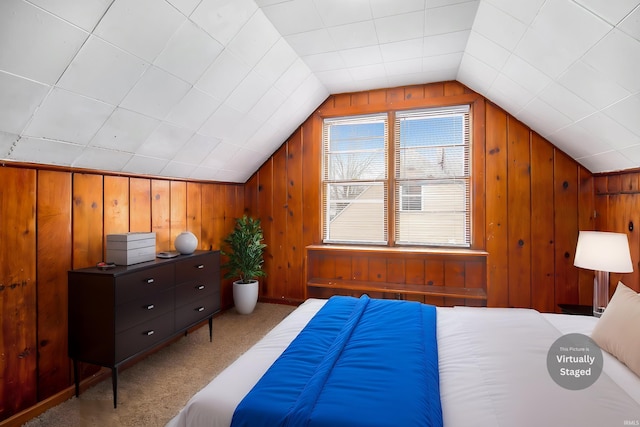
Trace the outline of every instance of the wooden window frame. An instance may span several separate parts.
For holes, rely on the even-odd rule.
[[[395,120],[395,112],[402,110],[437,107],[447,107],[465,104],[470,105],[470,131],[472,140],[471,155],[472,180],[471,185],[471,207],[472,211],[471,220],[471,246],[467,249],[474,250],[484,250],[486,246],[485,213],[486,171],[485,162],[487,139],[492,135],[486,135],[485,99],[480,95],[473,93],[464,93],[447,96],[438,96],[426,98],[406,99],[399,101],[392,101],[387,98],[376,98],[377,102],[359,105],[326,103],[315,112],[318,123],[321,144],[322,138],[323,119],[328,118],[383,113],[389,113],[389,120]],[[395,235],[394,223],[395,219],[390,217],[388,226],[390,235]],[[395,201],[395,194],[391,191],[388,196],[388,200],[390,207]],[[385,247],[404,248],[391,243]],[[321,237],[323,224],[319,223],[319,231]],[[388,161],[395,161],[391,153]],[[318,171],[322,175],[322,166]],[[411,246],[406,248],[411,251]],[[393,138],[392,133],[389,138]]]

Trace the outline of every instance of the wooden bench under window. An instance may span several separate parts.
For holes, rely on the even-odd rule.
[[[373,297],[412,299],[438,305],[486,305],[486,259],[487,255],[486,251],[449,249],[371,247],[340,245],[312,245],[307,247],[306,268],[307,296],[324,298],[334,295],[349,295],[358,296],[365,293]]]

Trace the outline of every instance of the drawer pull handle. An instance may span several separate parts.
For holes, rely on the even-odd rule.
[[[205,289],[205,285],[199,285],[198,287],[197,285],[197,290],[201,290]]]
[[[150,284],[154,283],[154,279],[152,278],[148,278],[147,280],[146,278],[146,283],[149,284]]]
[[[204,265],[202,264],[198,265],[195,267],[198,269],[203,269],[204,267]]]
[[[151,330],[144,332],[145,335],[150,336],[154,334],[154,330]]]
[[[198,307],[196,310],[199,312],[201,312],[205,310],[205,307]]]
[[[146,306],[147,311],[148,310],[151,310],[155,308],[154,304],[150,304]]]

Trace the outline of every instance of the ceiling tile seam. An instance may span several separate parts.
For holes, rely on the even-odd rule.
[[[514,54],[529,29],[532,24],[523,23],[527,28],[520,36],[518,40],[511,49],[506,49],[509,53],[503,64],[501,66],[499,70],[479,58],[466,52],[466,44],[465,47],[465,53],[482,62],[486,65],[497,71],[497,75],[493,79],[493,81],[487,86],[490,91],[499,75],[504,75],[503,70],[509,60]],[[478,11],[480,7],[480,2],[479,2],[474,21],[471,26],[470,33],[474,32],[492,42],[497,44],[495,41],[474,29]],[[523,22],[496,5],[490,4],[492,6],[511,17],[519,22]],[[531,22],[534,22],[543,6],[549,0],[545,0],[540,6]],[[529,63],[522,58],[518,57],[521,60],[530,65]],[[470,36],[467,40],[467,45],[469,40]],[[502,45],[498,44],[499,46],[504,48]],[[480,0],[485,1],[487,0]]]
[[[547,75],[547,77],[553,78],[551,84],[555,82],[581,99],[591,106],[595,108],[597,113],[603,111],[621,100],[615,101],[605,107],[601,108],[593,104],[582,96],[560,82],[563,78],[577,63],[581,62],[592,70],[599,75],[603,75],[601,71],[595,68],[588,62],[583,59],[600,43],[613,32],[618,28],[614,26],[602,37],[597,41],[579,57],[568,65],[564,71],[554,78]],[[615,84],[628,91],[625,87],[621,86],[619,82],[612,80]]]
[[[182,27],[187,21],[195,25],[196,24],[187,17],[186,17],[185,21],[181,24],[171,36],[155,58],[149,65],[155,66],[160,69],[175,77],[184,81],[189,84],[192,84],[186,81],[181,77],[159,65],[155,63],[167,50],[171,42],[175,38]],[[197,82],[201,78],[212,63],[218,58],[220,54],[218,54],[204,69],[200,74],[195,80]],[[220,43],[220,42],[214,39],[209,33],[198,27],[200,29],[208,35],[211,38],[217,42]],[[146,63],[147,62],[144,58],[139,58]],[[131,52],[125,51],[126,52],[132,54]]]
[[[528,61],[515,53],[526,32],[523,35],[510,53],[507,59],[498,71],[498,73],[506,77],[508,77],[503,71],[505,67],[513,56],[524,62],[538,71],[548,78],[549,78],[549,82],[541,89],[536,93],[533,94],[535,98],[526,103],[523,109],[542,93],[555,83],[561,84],[559,82],[566,73],[577,63],[583,60],[593,48],[605,38],[613,31],[616,29],[613,26],[607,33],[596,42],[579,57],[569,64],[557,77],[551,76]],[[582,99],[590,105],[597,109],[597,107],[575,93],[562,84],[563,87]],[[589,64],[583,61],[583,63],[593,69]],[[495,80],[489,87],[492,87]],[[594,70],[600,74],[599,70]],[[476,59],[481,60],[480,58],[475,57]]]
[[[127,93],[123,99],[126,98],[129,93],[138,83],[142,77],[149,69],[149,68],[154,67],[165,72],[175,78],[182,81],[190,86],[190,90],[195,87],[195,83],[188,82],[180,76],[175,73],[164,68],[159,65],[153,63],[149,63],[145,60],[136,56],[138,58],[148,64],[148,67],[141,73],[136,82]],[[196,84],[200,80],[206,71],[215,61],[220,55],[217,55],[213,60],[198,77],[196,80]],[[154,60],[155,61],[160,55],[164,51],[168,44],[168,42],[165,46]],[[130,53],[130,52],[124,51]]]
[[[336,27],[341,25],[335,25],[331,26],[327,24],[323,18],[323,17],[318,8],[317,4],[317,0],[311,0],[314,8],[320,19],[320,20],[323,24],[323,29],[324,27],[326,29]],[[373,19],[373,13],[372,15],[372,19],[364,19],[356,21],[354,21],[346,23],[347,24],[357,23],[361,22],[365,22]],[[370,1],[368,0],[367,1],[370,7]]]
[[[521,20],[517,17],[513,16],[503,9],[496,5],[492,5],[507,14],[518,21],[524,24],[527,28],[531,27],[532,23],[537,19],[540,13],[540,12],[543,8],[548,2],[550,0],[544,0],[537,9],[535,15],[531,18],[530,22],[526,22]],[[487,1],[485,0],[480,0],[483,1]]]
[[[130,93],[138,84],[144,75],[148,72],[151,67],[157,68],[183,81],[188,84],[190,84],[172,73],[147,61],[139,56],[125,49],[120,47],[101,37],[91,33],[90,35],[80,48],[76,54],[70,61],[54,85],[51,85],[58,88],[84,97],[90,99],[117,107],[125,100]],[[94,37],[104,43],[118,50],[134,57],[144,63],[144,68],[136,78],[135,82],[131,86],[123,96],[121,100],[116,105],[99,99],[88,96],[74,90],[62,87],[58,85],[60,81],[65,74],[67,70],[75,60],[82,49],[91,37]]]
[[[41,7],[30,0],[23,0],[32,6],[53,17],[73,27],[86,34],[86,37],[73,56],[66,65],[52,86],[57,86],[63,76],[69,67],[77,57],[79,53],[86,44],[101,21],[111,8],[115,1],[116,0],[112,0],[101,16],[91,30],[88,32],[74,23]]]
[[[4,73],[12,76],[39,84],[48,87],[46,95],[42,97],[42,99],[33,111],[24,125],[21,130],[17,133],[18,137],[12,144],[9,151],[8,155],[11,153],[22,137],[29,137],[28,135],[24,135],[25,130],[29,127],[34,118],[38,111],[46,101],[49,96],[53,90],[56,86],[34,80],[27,77],[8,72],[4,70],[0,70],[0,73]]]
[[[65,74],[69,67],[77,57],[79,53],[86,44],[91,36],[91,33],[88,33],[84,30],[80,30],[86,34],[86,36],[83,42],[82,43],[78,48],[73,56],[66,65],[60,74],[57,78],[53,85],[57,86],[57,85],[60,81],[63,75]]]
[[[40,109],[47,100],[53,91],[56,86],[54,85],[46,85],[50,87],[49,88],[46,95],[42,99],[40,103],[35,108],[29,118],[26,122],[24,126],[21,130],[18,135],[19,135],[18,139],[14,142],[14,146],[19,142],[22,137],[30,137],[29,135],[25,135],[25,132],[29,127]],[[13,146],[11,150],[13,152]],[[43,83],[37,82],[43,84]]]
[[[176,35],[184,23],[188,21],[196,27],[201,30],[218,43],[226,48],[226,46],[188,16],[187,16],[170,3],[165,0],[162,0],[168,4],[185,18],[172,34],[157,55],[150,61],[131,51],[119,46],[95,33],[94,32],[100,23],[104,18],[111,7],[117,0],[114,0],[110,5],[93,29],[90,35],[109,45],[134,57],[142,61],[149,66],[153,66],[179,79],[188,84],[192,85],[179,76],[169,70],[155,64],[155,62],[166,50],[170,42]],[[148,67],[141,73],[140,77],[146,73],[149,67]],[[79,50],[84,46],[84,42],[83,44]],[[71,62],[75,59],[75,55]],[[198,79],[203,76],[201,74]],[[233,37],[237,35],[236,33]]]
[[[603,21],[607,24],[612,26],[617,27],[630,15],[637,9],[640,5],[637,5],[632,9],[617,22],[609,22],[605,17],[600,15],[586,6],[575,0],[570,0],[575,4],[593,16]]]
[[[613,105],[619,101],[615,101],[609,104],[604,107],[598,107],[570,88],[562,84],[558,80],[558,82],[562,87],[576,96],[595,109],[594,115],[596,113],[601,113],[604,109],[609,108]],[[583,62],[583,64],[591,69],[595,72],[601,74],[588,64]],[[568,70],[564,73],[560,75],[562,78]],[[560,77],[557,79],[560,80]]]
[[[581,126],[581,123],[592,117],[603,114],[633,135],[637,135],[637,133],[605,112],[608,109],[615,105],[640,94],[640,90],[638,93],[629,95],[612,103],[606,107],[599,110],[596,109],[595,111],[579,119],[574,121],[570,124],[562,127],[549,134],[549,136],[553,135],[572,126],[576,125]],[[625,149],[639,144],[632,144],[624,147],[622,148]],[[614,148],[609,151],[620,151]]]
[[[466,41],[462,50],[462,55],[460,61],[456,70],[456,76],[459,76],[461,66],[464,59],[464,56],[467,52],[467,47],[473,31],[473,24],[472,23],[471,28],[468,29],[468,34],[466,40]],[[422,52],[424,52],[424,37],[423,39],[423,43]],[[477,9],[476,7],[476,16],[477,18],[477,11],[478,13],[479,4]],[[476,18],[474,17],[474,23]],[[426,18],[425,20],[425,26],[426,24]],[[484,36],[479,35],[483,38]]]
[[[470,53],[465,50],[465,51],[462,56],[467,55],[473,58],[482,63],[493,70],[496,71],[496,74],[491,81],[487,86],[490,89],[493,85],[495,81],[501,73],[501,71],[497,69],[483,60],[482,58],[477,57],[477,56]]]
[[[186,14],[182,11],[170,1],[168,0],[164,0],[168,5],[184,16],[188,19],[191,20],[190,18],[191,16],[195,11],[199,7],[203,0],[199,0],[195,6],[194,5],[193,9],[189,15]]]
[[[248,116],[255,119],[260,119],[263,117],[258,117],[250,112],[269,94],[269,90],[267,90],[251,108],[247,113]],[[285,98],[285,101],[278,106],[279,109],[286,101],[286,96],[281,90],[276,87],[269,88],[275,90]],[[271,117],[275,114],[276,110],[272,110],[269,115],[264,117],[263,124],[269,121]],[[251,138],[247,138],[248,141]]]
[[[229,41],[228,45],[220,44],[224,46],[224,50],[229,50],[230,55],[235,52],[227,47],[232,44],[242,31],[249,23],[251,20],[258,12],[263,14],[264,18],[269,22],[275,31],[280,37],[260,56],[254,65],[249,64],[242,58],[237,55],[233,56],[238,59],[246,65],[252,71],[256,66],[265,56],[283,37],[279,30],[278,30],[264,13],[259,6],[240,28],[236,34]],[[215,60],[211,63],[215,62]]]
[[[616,28],[618,28],[623,32],[633,38],[639,41],[640,41],[640,39],[624,30],[623,28],[619,28],[619,26],[623,24],[626,19],[627,19],[637,11],[640,15],[640,4],[638,4],[635,8],[630,11],[624,18],[623,17],[617,25],[616,23]]]
[[[638,93],[633,93],[618,100],[618,101],[614,102],[601,110],[601,113],[605,115],[618,124],[630,132],[631,134],[640,136],[636,132],[625,125],[609,114],[607,114],[606,110],[607,110],[614,106],[634,97],[638,96],[639,93],[640,95],[640,91],[636,92]]]
[[[13,141],[12,142],[9,148],[5,157],[2,158],[9,159],[10,159],[11,155],[15,149],[15,148],[20,140],[21,140],[22,136],[18,135],[16,139]],[[4,166],[4,163],[2,163],[2,166]]]
[[[31,0],[21,0],[23,1],[47,14],[56,18],[61,21],[74,27],[86,33],[88,32],[89,34],[93,33],[93,32],[99,23],[104,17],[115,1],[116,0],[111,0],[110,4],[94,26],[90,31],[88,31],[74,23],[65,18],[47,10],[36,4]]]
[[[153,129],[146,138],[142,141],[141,145],[165,122],[163,121],[139,112],[126,108],[118,106],[115,106],[113,110],[102,124],[93,135],[89,139],[84,148],[93,148],[135,155],[135,152],[128,151],[115,149],[92,144],[95,138],[107,124],[116,113],[118,109],[141,115],[142,116],[153,120],[158,122]]]
[[[621,151],[612,148],[612,149],[607,150],[603,151],[599,151],[596,153],[591,154],[583,156],[576,158],[577,161],[582,160],[590,158],[607,154],[615,153],[619,153]]]
[[[267,54],[273,47],[277,45],[277,44],[281,39],[288,46],[295,55],[296,57],[287,68],[279,77],[276,81],[276,82],[292,68],[296,63],[299,59],[302,62],[307,69],[309,73],[314,75],[316,74],[309,66],[302,56],[292,47],[290,43],[286,38],[286,37],[281,34],[277,27],[273,26],[275,30],[280,36],[280,38],[272,45],[270,49],[266,51],[258,62],[259,63]],[[330,92],[324,83],[319,79],[317,80],[323,85],[324,89],[328,92]],[[297,87],[290,92],[292,93],[304,82],[301,82]],[[237,58],[237,56],[231,51],[229,51],[229,55],[230,54]],[[265,78],[267,77],[261,74],[262,73],[257,72],[258,75]],[[266,14],[265,13],[265,18],[271,22]],[[257,9],[260,10],[264,15],[264,13],[260,7]],[[254,65],[251,69],[252,70],[256,69]],[[316,7],[315,2],[314,3],[314,7]],[[255,104],[251,107],[254,108]],[[246,78],[248,76],[245,76],[245,80]],[[281,92],[278,88],[275,89],[279,90]],[[247,64],[245,63],[245,65],[249,65]],[[264,97],[266,94],[262,96]],[[249,22],[249,20],[246,21]],[[226,45],[225,48],[226,50]],[[228,98],[229,94],[227,97]]]
[[[105,10],[104,12],[97,21],[93,27],[90,32],[91,32],[92,35],[98,26],[102,21],[109,11],[115,2],[117,0],[111,0],[108,6]]]

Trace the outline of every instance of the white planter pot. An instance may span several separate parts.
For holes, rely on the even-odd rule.
[[[237,281],[233,282],[233,298],[236,309],[239,314],[251,314],[257,304],[259,284],[257,280],[254,280],[249,283],[240,283]]]

